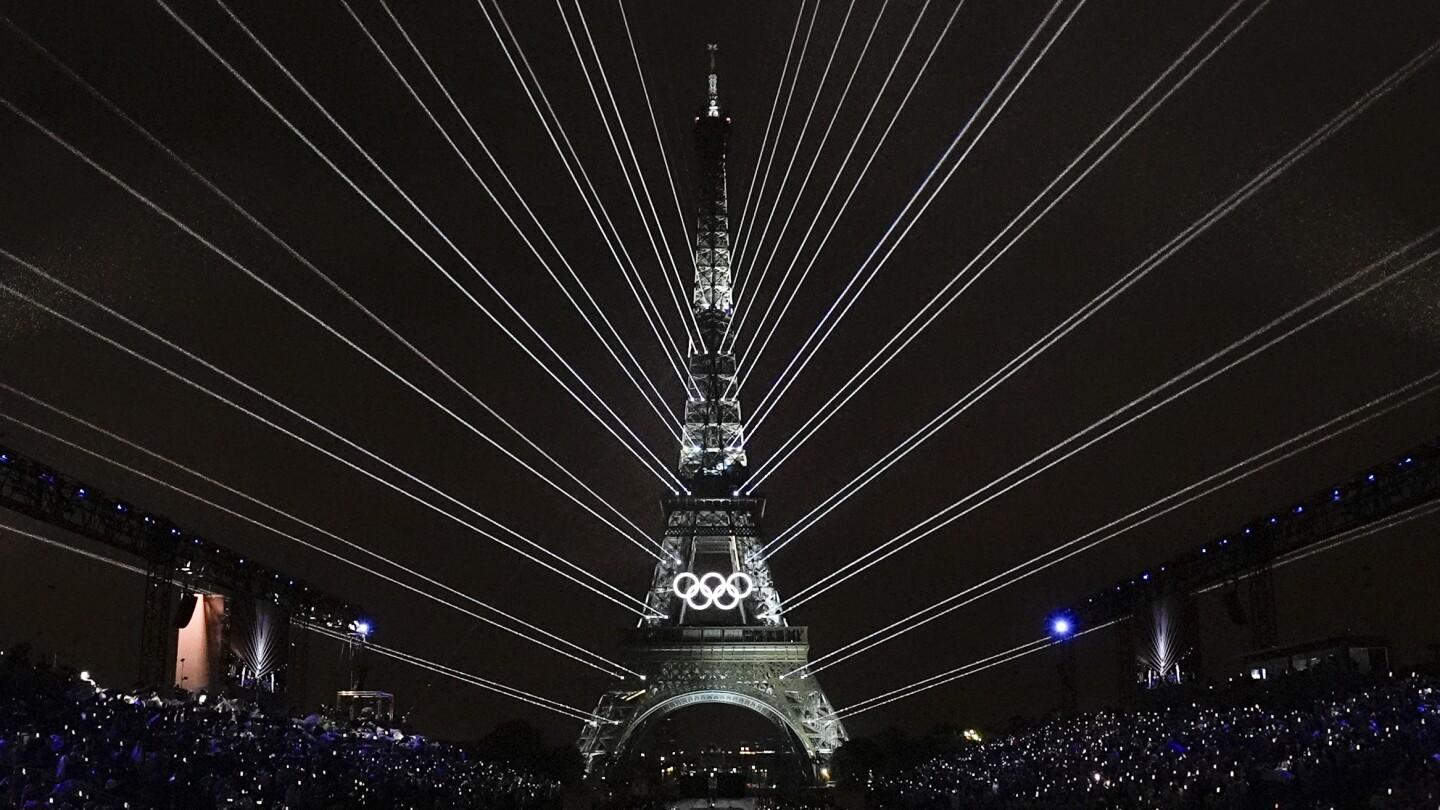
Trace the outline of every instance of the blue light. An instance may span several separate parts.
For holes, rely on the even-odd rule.
[[[0,463],[7,464],[11,462],[11,457],[6,453],[0,453]]]
[[[364,637],[368,637],[371,633],[373,629],[371,624],[366,620],[357,620],[351,623],[350,629],[357,635]]]
[[[1062,616],[1053,618],[1050,625],[1051,634],[1057,638],[1064,638],[1070,636],[1073,631],[1073,625],[1070,619]]]
[[[1295,514],[1300,514],[1304,512],[1304,507],[1301,505],[1297,505],[1294,509]]]
[[[1147,572],[1142,574],[1141,579],[1147,582],[1150,578],[1150,574]]]
[[[1371,473],[1366,476],[1366,480],[1370,482],[1374,482],[1377,477],[1375,473]]]
[[[1341,490],[1337,489],[1332,491],[1331,496],[1333,501],[1340,501],[1343,496]]]
[[[76,496],[82,499],[86,497],[87,493],[85,488],[81,487],[76,490]]]

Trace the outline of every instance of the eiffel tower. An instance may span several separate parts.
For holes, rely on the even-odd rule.
[[[692,388],[685,404],[678,473],[689,493],[662,499],[665,522],[663,560],[656,565],[647,600],[652,615],[625,633],[621,655],[627,666],[643,674],[604,694],[579,743],[587,775],[598,778],[625,762],[628,747],[652,723],[681,708],[706,703],[738,705],[766,717],[782,729],[809,763],[816,781],[828,781],[830,756],[848,737],[816,679],[806,671],[788,675],[808,663],[807,627],[787,625],[767,563],[759,555],[764,498],[737,495],[747,473],[743,425],[734,387],[737,359],[723,347],[732,316],[729,219],[727,210],[726,165],[730,119],[721,110],[712,43],[707,104],[695,122],[695,137],[702,177],[695,245],[696,276],[691,304],[703,345],[691,345],[687,364]]]

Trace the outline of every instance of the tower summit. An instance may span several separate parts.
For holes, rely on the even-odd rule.
[[[694,252],[695,275],[691,306],[704,345],[691,346],[688,362],[691,389],[685,405],[679,471],[695,493],[718,494],[734,490],[744,480],[746,462],[739,402],[734,388],[736,361],[733,352],[722,350],[733,316],[730,237],[726,171],[730,119],[721,111],[716,68],[717,45],[708,45],[710,63],[706,108],[695,119],[694,132],[701,179]]]
[[[704,702],[737,705],[767,717],[786,733],[798,755],[809,762],[816,780],[827,781],[830,757],[847,736],[817,680],[804,669],[809,653],[807,628],[788,625],[767,563],[759,556],[764,498],[736,494],[747,474],[743,424],[735,385],[736,359],[725,347],[732,320],[731,258],[726,179],[730,119],[721,106],[716,60],[717,46],[710,44],[706,105],[694,121],[695,146],[701,175],[695,235],[695,279],[691,303],[701,342],[689,346],[687,396],[678,467],[689,493],[662,499],[665,521],[662,559],[656,564],[646,602],[650,614],[626,634],[621,648],[628,667],[645,674],[604,694],[579,740],[587,774],[597,779],[622,770],[635,757],[633,743],[650,724],[679,709]]]

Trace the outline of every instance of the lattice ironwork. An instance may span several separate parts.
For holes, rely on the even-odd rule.
[[[1255,645],[1273,646],[1276,636],[1272,563],[1278,557],[1377,522],[1411,508],[1440,499],[1440,439],[1435,439],[1298,502],[1256,519],[1225,536],[1212,539],[1182,555],[1160,563],[1066,608],[1059,613],[1071,618],[1078,630],[1132,615],[1158,599],[1171,593],[1192,593],[1213,585],[1247,579]]]
[[[149,512],[5,447],[0,447],[0,506],[145,560],[147,571],[141,624],[140,682],[157,687],[172,682],[175,633],[174,617],[180,587],[214,592],[272,605],[292,621],[343,630],[363,617],[361,609],[329,595],[299,579],[259,563],[230,548],[182,529],[163,515]]]
[[[764,499],[736,495],[746,476],[743,419],[735,390],[736,360],[721,344],[731,320],[730,236],[726,201],[725,166],[729,123],[719,103],[713,48],[707,107],[696,119],[695,133],[704,182],[697,219],[693,311],[705,345],[692,347],[688,363],[692,391],[686,403],[678,469],[691,494],[664,499],[663,558],[656,564],[646,602],[653,613],[628,634],[622,652],[626,665],[644,675],[603,694],[579,741],[588,774],[599,778],[624,761],[633,741],[654,721],[697,702],[738,705],[769,718],[788,733],[819,779],[827,779],[830,757],[847,736],[817,679],[805,672],[783,677],[809,661],[808,629],[786,625],[780,598],[767,563],[760,558]]]

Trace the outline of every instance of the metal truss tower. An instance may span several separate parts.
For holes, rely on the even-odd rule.
[[[757,712],[776,723],[811,764],[815,778],[826,782],[831,755],[848,738],[818,682],[807,671],[784,677],[808,662],[807,628],[787,625],[767,563],[759,558],[764,498],[736,495],[747,474],[743,424],[735,387],[736,358],[722,347],[732,316],[730,239],[726,184],[726,160],[730,119],[721,109],[712,43],[706,108],[695,118],[695,140],[702,176],[695,242],[695,278],[692,306],[701,342],[691,344],[688,364],[691,386],[685,406],[678,472],[690,494],[664,498],[665,531],[662,543],[667,558],[656,565],[647,601],[652,613],[624,636],[622,656],[630,667],[644,675],[604,694],[579,743],[588,776],[601,777],[627,760],[628,747],[648,725],[681,708],[703,703],[732,704]]]

